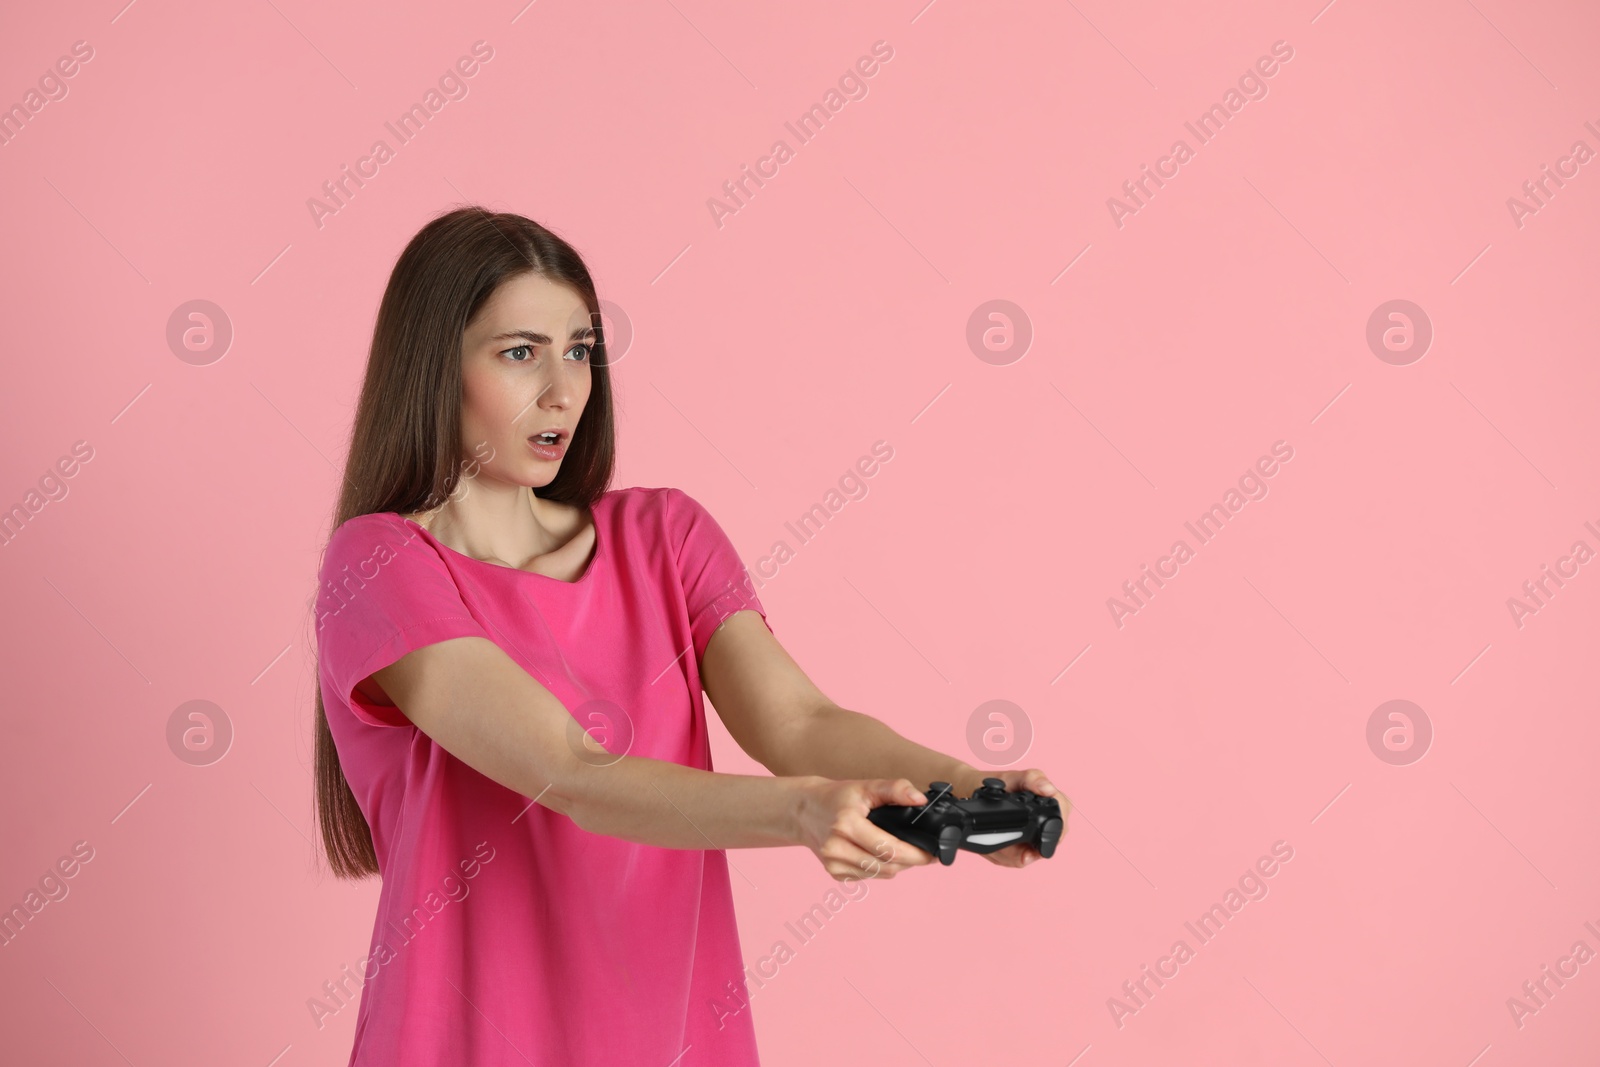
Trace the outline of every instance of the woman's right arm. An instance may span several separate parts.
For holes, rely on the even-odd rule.
[[[834,878],[892,877],[902,869],[932,862],[931,856],[881,830],[866,818],[870,808],[884,804],[920,804],[926,799],[907,779],[840,781],[815,776],[777,777],[710,772],[648,757],[608,756],[591,749],[587,760],[571,743],[575,719],[554,695],[487,638],[472,636],[445,640],[414,649],[356,686],[372,701],[397,705],[410,722],[451,754],[493,780],[569,818],[587,831],[660,847],[691,849],[725,849],[805,844]]]

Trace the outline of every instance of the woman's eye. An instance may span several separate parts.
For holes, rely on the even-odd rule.
[[[581,351],[580,361],[587,361],[589,358],[594,346],[585,343],[576,345],[569,351],[569,355],[575,351]]]
[[[522,345],[506,350],[502,354],[510,358],[515,362],[525,362],[532,358],[532,353],[531,346],[526,345]],[[514,354],[520,352],[526,354],[527,359],[515,359]]]

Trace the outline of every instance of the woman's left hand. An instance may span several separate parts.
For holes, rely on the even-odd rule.
[[[1062,833],[1064,837],[1067,830],[1070,802],[1066,796],[1050,782],[1042,770],[1034,768],[1019,770],[986,770],[982,772],[984,777],[998,778],[1005,782],[1008,791],[1025,790],[1041,796],[1051,797],[1057,800],[1061,807],[1063,826]],[[1033,845],[1018,844],[990,853],[983,854],[986,859],[1000,866],[1021,868],[1044,858]]]

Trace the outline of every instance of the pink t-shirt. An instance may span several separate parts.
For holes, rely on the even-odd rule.
[[[598,544],[576,583],[478,560],[444,546],[419,525],[392,512],[358,515],[332,533],[321,568],[317,609],[320,678],[327,719],[346,776],[372,831],[383,882],[369,954],[358,969],[362,984],[351,1065],[652,1065],[658,1067],[747,1067],[758,1062],[724,851],[662,848],[595,834],[460,762],[391,707],[373,705],[352,688],[414,648],[468,634],[490,638],[561,701],[574,717],[573,740],[585,729],[608,750],[712,770],[699,669],[711,633],[735,610],[765,612],[726,533],[697,501],[679,489],[638,487],[606,492],[592,508]]]

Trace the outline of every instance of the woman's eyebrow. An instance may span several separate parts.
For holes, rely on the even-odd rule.
[[[487,340],[491,342],[497,342],[513,339],[521,339],[533,344],[548,345],[552,343],[551,338],[547,335],[534,331],[523,329],[516,329],[494,335]],[[577,340],[593,336],[595,332],[594,327],[590,326],[574,328],[569,340]]]

